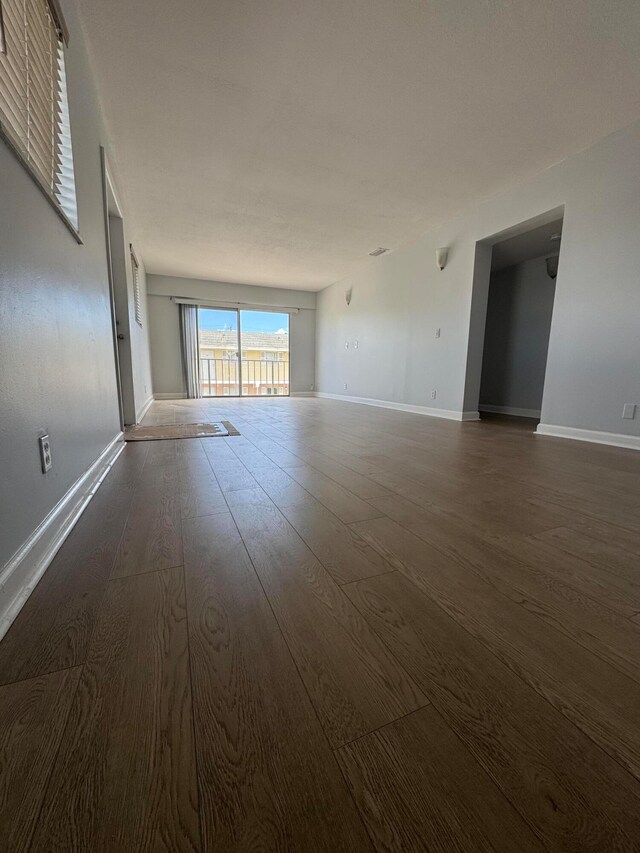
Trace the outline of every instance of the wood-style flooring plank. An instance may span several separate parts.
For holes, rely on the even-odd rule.
[[[377,850],[386,853],[427,850],[431,853],[481,853],[523,853],[545,849],[529,827],[480,767],[433,707],[427,707],[337,750],[337,755]]]
[[[108,473],[104,483],[111,484],[128,484],[136,482],[140,475],[144,467],[148,451],[148,442],[125,442],[125,446]]]
[[[222,491],[212,471],[210,471],[180,478],[177,492],[180,505],[182,518],[205,516],[227,511],[227,505]]]
[[[84,662],[100,602],[115,561],[131,503],[132,491],[129,485],[104,483],[91,501],[68,538],[63,544],[0,644],[0,683],[7,683],[66,668]]]
[[[640,683],[640,633],[628,618],[609,608],[557,575],[547,573],[544,561],[521,562],[517,549],[509,552],[493,543],[488,543],[463,526],[447,518],[423,509],[400,497],[393,499],[375,499],[376,506],[405,528],[453,559],[469,567],[508,597],[546,622],[552,627],[584,646],[636,681]]]
[[[288,506],[280,508],[283,514],[320,561],[338,583],[343,584],[392,570],[391,566],[360,536],[352,526],[346,525],[311,497],[305,505]]]
[[[321,721],[333,746],[337,747],[425,704],[424,697],[370,629],[335,582],[273,504],[248,503],[239,491],[228,494],[230,508]]]
[[[501,546],[520,560],[535,565],[543,565],[546,573],[570,584],[619,613],[628,616],[640,610],[640,575],[635,583],[554,546],[537,536],[533,537],[506,539],[501,542]]]
[[[370,498],[389,493],[388,489],[378,483],[330,458],[324,454],[311,451],[299,459],[297,464],[304,466],[309,465],[327,476],[358,497],[366,501]]]
[[[256,487],[256,481],[252,475],[242,463],[236,458],[235,462],[222,465],[217,465],[213,464],[213,469],[223,494],[236,490]]]
[[[29,850],[31,838],[35,829],[48,782],[80,675],[80,666],[0,687],[0,850],[15,853]]]
[[[105,853],[116,851],[199,851],[200,845],[186,618],[182,568],[178,568],[110,581],[68,720],[43,807],[33,847],[39,853],[77,850]]]
[[[640,684],[627,677],[593,654],[502,594],[468,567],[462,565],[402,528],[390,519],[359,523],[356,527],[381,553],[446,612],[482,643],[510,668],[612,756],[640,779],[640,730],[637,724],[640,705]]]
[[[285,472],[278,468],[273,469],[262,469],[254,471],[253,475],[256,481],[273,502],[280,509],[291,506],[310,504],[314,499],[311,494]]]
[[[359,498],[339,484],[322,473],[309,466],[299,466],[286,469],[287,473],[306,490],[328,509],[344,522],[348,523],[377,517],[380,513],[368,503]]]
[[[228,514],[184,521],[185,575],[189,628],[203,849],[223,853],[244,853],[248,851],[350,851],[370,850],[369,842],[232,518]]]
[[[113,579],[182,565],[182,549],[181,522],[182,508],[178,488],[175,484],[169,487],[139,488],[134,495],[130,512],[112,574]]]
[[[439,713],[549,850],[574,853],[638,850],[640,834],[640,797],[637,781],[537,693],[518,678],[403,575],[393,572],[343,587],[425,692]]]
[[[600,538],[588,535],[584,530],[558,527],[536,536],[536,540],[546,543],[574,557],[578,557],[593,565],[613,573],[633,588],[637,588],[640,584],[640,571],[637,556],[610,540],[604,541]],[[640,545],[640,537],[637,538]]]

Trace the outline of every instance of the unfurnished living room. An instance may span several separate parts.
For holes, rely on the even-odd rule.
[[[640,853],[640,2],[626,0],[0,0],[0,851],[10,853],[529,853]]]

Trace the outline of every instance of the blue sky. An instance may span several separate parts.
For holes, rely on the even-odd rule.
[[[271,312],[251,311],[241,311],[241,323],[243,331],[275,332],[281,329],[288,330],[289,315]],[[237,315],[235,311],[227,311],[216,309],[209,309],[199,308],[199,324],[201,329],[208,330],[226,329],[235,330],[237,326]]]

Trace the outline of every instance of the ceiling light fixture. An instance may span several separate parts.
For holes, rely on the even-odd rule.
[[[370,257],[376,257],[383,254],[387,252],[389,250],[386,248],[380,247],[369,253]]]

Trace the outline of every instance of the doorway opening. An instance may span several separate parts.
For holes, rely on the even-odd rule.
[[[290,392],[289,370],[290,366],[289,331],[289,314],[249,309],[212,308],[200,306],[198,310],[198,336],[200,389],[202,397],[266,397],[289,396]]]
[[[559,208],[477,244],[467,377],[465,392],[465,410],[475,409],[481,419],[515,418],[535,429],[541,417],[546,368],[563,226],[563,209]]]
[[[104,150],[101,148],[101,153],[107,260],[114,346],[114,357],[121,429],[136,423],[136,412],[134,386],[133,356],[131,347],[129,297],[127,266],[132,262],[130,252],[125,242],[123,216],[109,169]]]

